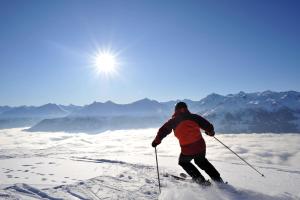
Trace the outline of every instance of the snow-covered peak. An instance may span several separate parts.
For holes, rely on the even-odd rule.
[[[82,106],[72,105],[74,104],[71,104],[67,105],[59,105],[60,108],[69,113],[71,113],[78,110],[82,108]]]
[[[57,105],[49,103],[41,106],[35,107],[37,106],[22,106],[13,108],[6,111],[0,114],[2,115],[0,115],[3,119],[3,117],[14,117],[18,118],[23,117],[23,118],[32,117],[40,117],[44,118],[44,117],[48,118],[47,117],[53,118],[51,117],[59,117],[66,116],[67,113]]]
[[[152,115],[156,115],[160,114],[165,110],[166,110],[164,105],[154,100],[151,100],[147,98],[146,98],[127,104],[117,104],[111,101],[108,101],[104,103],[95,102],[89,105],[85,106],[81,109],[76,112],[72,113],[71,116],[101,116],[105,117],[116,116],[129,116],[136,115],[134,116]]]
[[[198,113],[206,117],[214,123],[216,123],[216,130],[227,132],[233,131],[236,132],[261,132],[265,131],[278,132],[282,132],[291,131],[296,132],[300,131],[300,93],[295,91],[277,92],[268,91],[263,92],[247,93],[242,91],[235,94],[221,95],[213,93],[204,98],[199,101],[195,101],[188,99],[184,99],[192,113]],[[58,105],[51,103],[39,107],[31,106],[22,106],[10,109],[0,113],[0,119],[9,118],[13,119],[18,118],[34,118],[45,119],[61,117],[68,115],[69,118],[59,120],[48,121],[47,120],[42,123],[48,123],[46,127],[52,127],[57,126],[58,121],[60,121],[62,127],[68,123],[71,131],[74,127],[78,127],[78,122],[82,123],[81,127],[98,127],[100,118],[102,121],[100,125],[104,127],[108,122],[103,120],[108,120],[117,121],[119,127],[124,128],[129,128],[133,126],[131,120],[134,119],[141,119],[146,117],[148,120],[144,125],[148,127],[151,123],[158,127],[162,121],[171,116],[174,111],[174,106],[179,100],[164,102],[160,102],[145,98],[134,102],[126,104],[119,104],[109,101],[104,103],[100,102],[94,102],[88,105],[82,107],[78,106],[68,106]],[[70,117],[75,118],[73,122],[68,121]],[[5,126],[6,121],[2,120],[2,122]],[[54,130],[61,130],[59,127]]]
[[[11,107],[7,106],[0,106],[0,114],[11,109]]]
[[[148,98],[144,98],[144,99],[139,100],[132,103],[133,104],[145,105],[146,107],[148,105],[159,104],[159,102],[155,100],[152,100]]]
[[[61,109],[57,104],[49,103],[44,105],[43,105],[39,107],[36,107],[41,110],[45,110],[46,111],[47,110],[52,112],[55,111],[61,111]]]
[[[300,93],[295,91],[279,92],[273,92],[268,90],[263,92],[251,93],[240,92],[236,94],[231,94],[224,96],[213,94],[209,95],[205,98],[200,101],[202,106],[202,107],[206,107],[212,109],[222,110],[223,111],[234,112],[238,110],[250,108],[258,108],[267,110],[271,111],[273,110],[277,110],[284,107],[295,110],[300,109]]]
[[[217,99],[224,98],[224,96],[216,93],[212,93],[208,95],[204,98],[209,99]]]
[[[117,104],[110,100],[107,101],[103,104],[112,105]]]

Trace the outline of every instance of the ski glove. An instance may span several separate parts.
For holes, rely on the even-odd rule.
[[[161,143],[161,142],[156,140],[155,138],[152,143],[152,147],[155,147]]]
[[[205,132],[206,134],[213,137],[215,135],[215,131],[213,130],[209,132],[207,131]]]

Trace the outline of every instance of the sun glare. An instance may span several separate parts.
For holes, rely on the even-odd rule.
[[[100,51],[96,53],[94,57],[94,67],[95,67],[98,74],[111,75],[115,73],[117,69],[118,65],[117,58],[115,54],[109,51]]]

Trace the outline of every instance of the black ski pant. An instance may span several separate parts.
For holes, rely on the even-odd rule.
[[[199,178],[203,180],[204,180],[204,178],[197,168],[190,162],[194,159],[195,164],[201,169],[205,171],[211,178],[212,180],[219,181],[221,178],[219,173],[215,168],[205,157],[206,152],[204,150],[204,152],[194,155],[184,155],[181,153],[179,157],[179,164],[193,179],[197,179]]]

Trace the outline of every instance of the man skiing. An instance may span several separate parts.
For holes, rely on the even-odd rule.
[[[211,136],[215,136],[214,128],[212,124],[202,117],[196,114],[192,114],[188,109],[187,104],[183,102],[178,102],[175,107],[175,111],[171,119],[164,124],[159,130],[156,137],[152,143],[152,146],[155,147],[161,143],[162,139],[172,132],[173,129],[175,135],[178,139],[181,147],[181,153],[179,157],[179,164],[192,178],[195,182],[201,184],[208,185],[211,183],[205,180],[205,179],[199,171],[190,161],[194,159],[195,164],[209,175],[214,182],[224,183],[219,173],[211,163],[205,158],[206,150],[206,145],[204,140],[201,134],[200,128],[204,130],[207,135]]]

